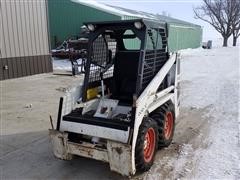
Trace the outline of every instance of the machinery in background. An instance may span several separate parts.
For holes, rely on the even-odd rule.
[[[76,38],[73,37],[66,40],[58,47],[57,48],[52,50],[51,53],[53,58],[60,59],[67,59],[71,62],[72,68],[72,75],[76,75],[82,73],[84,73],[84,67],[86,63],[88,40],[88,36],[89,32],[85,26],[84,25],[81,29],[80,36]],[[80,64],[79,62],[80,60]]]

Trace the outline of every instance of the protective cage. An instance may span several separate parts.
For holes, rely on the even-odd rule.
[[[167,39],[165,31],[165,29],[152,29],[152,28],[147,30],[147,41],[146,45],[145,56],[143,62],[144,66],[143,69],[143,73],[141,81],[141,89],[144,89],[149,83],[156,74],[167,60],[169,58],[167,50]],[[154,37],[154,32],[156,37]],[[164,87],[160,88],[163,89]]]
[[[95,29],[89,33],[88,56],[82,96],[83,98],[83,102],[87,101],[87,89],[94,87],[98,84],[100,85],[101,78],[107,81],[112,78],[118,69],[114,69],[116,59],[120,57],[124,60],[130,57],[137,58],[137,62],[129,65],[135,66],[136,70],[133,70],[136,77],[136,82],[134,85],[134,94],[139,95],[149,83],[167,60],[169,57],[167,49],[167,36],[166,31],[167,25],[164,23],[154,22],[140,19],[138,20],[121,21],[94,23],[84,23],[88,26],[91,25]],[[124,39],[131,40],[135,38],[139,39],[140,49],[127,49]],[[136,22],[141,23],[141,27],[136,27]],[[134,34],[127,34],[125,33],[130,30]],[[165,88],[163,83],[159,89]],[[124,52],[126,56],[121,56]],[[128,69],[128,64],[126,64],[126,69]]]

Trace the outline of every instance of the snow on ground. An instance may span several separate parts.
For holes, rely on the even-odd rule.
[[[59,59],[53,58],[52,63],[53,61],[53,67],[54,73],[59,73],[72,72],[72,65],[69,59]],[[100,70],[99,66],[98,66],[91,64],[90,70],[92,71],[90,72],[96,72],[100,73],[99,68]],[[81,59],[78,59],[77,62],[79,66],[78,69],[80,73],[82,69],[83,71],[84,69],[84,67],[81,67],[82,61]],[[104,77],[108,75],[109,73],[113,71],[113,67],[109,68],[104,74]],[[95,74],[96,73],[92,74],[95,75]]]
[[[72,67],[71,62],[67,59],[54,59],[52,60],[53,64],[53,70],[59,70],[72,71]]]
[[[153,165],[149,172],[138,176],[134,179],[154,180],[163,179],[198,179],[202,180],[207,179],[240,179],[239,138],[239,127],[240,121],[239,116],[240,90],[239,92],[240,69],[239,65],[240,59],[240,51],[239,47],[221,47],[219,42],[214,45],[213,49],[187,49],[181,51],[181,86],[180,117],[176,120],[175,134],[171,145],[158,151]]]
[[[182,107],[188,107],[201,108],[210,107],[208,112],[204,116],[210,121],[210,129],[208,137],[205,140],[208,145],[208,148],[201,148],[194,152],[193,161],[196,161],[195,173],[190,177],[200,179],[212,178],[216,179],[220,179],[224,178],[231,179],[239,178],[239,148],[238,144],[239,134],[238,120],[239,114],[239,82],[240,76],[239,71],[240,51],[239,47],[230,47],[222,48],[214,48],[210,50],[199,49],[182,51],[182,65],[181,63],[182,81],[187,84],[183,88],[181,97]]]

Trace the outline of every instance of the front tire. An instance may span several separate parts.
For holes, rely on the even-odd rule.
[[[158,134],[158,130],[157,123],[154,119],[147,117],[146,119],[145,117],[139,129],[139,131],[136,145],[135,152],[135,157],[136,167],[137,171],[145,171],[149,170],[153,163],[155,155],[157,150]]]

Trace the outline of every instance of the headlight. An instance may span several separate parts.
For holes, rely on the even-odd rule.
[[[143,26],[144,25],[140,22],[135,22],[134,25],[137,29],[141,29]]]
[[[90,31],[94,31],[95,30],[95,26],[92,24],[88,24],[87,27]]]

